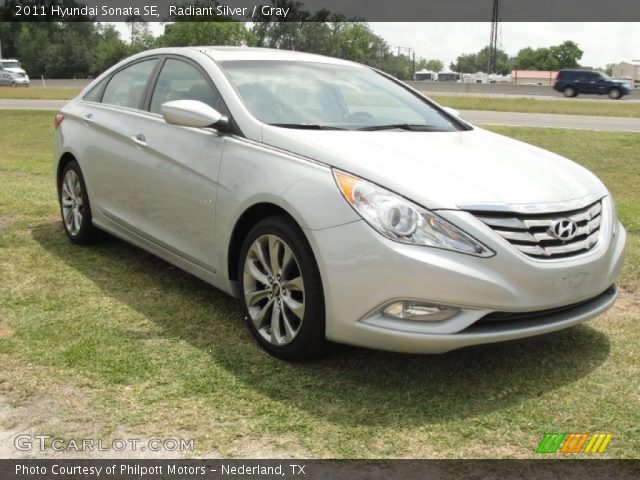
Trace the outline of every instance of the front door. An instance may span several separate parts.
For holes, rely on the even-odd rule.
[[[129,151],[127,175],[124,186],[126,193],[129,214],[128,225],[156,243],[200,266],[212,271],[217,269],[214,246],[215,212],[218,174],[226,137],[212,128],[193,128],[171,125],[165,122],[161,115],[162,104],[169,101],[181,99],[199,100],[217,109],[221,109],[222,103],[221,97],[206,74],[195,64],[185,59],[168,57],[162,66],[149,101],[148,111],[139,115],[136,130],[132,137],[133,146]]]

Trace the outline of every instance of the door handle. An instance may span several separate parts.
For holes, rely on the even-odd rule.
[[[139,134],[132,136],[131,139],[135,144],[141,147],[146,147],[147,145],[146,139],[144,135],[145,134]]]
[[[92,113],[87,113],[89,114],[84,115],[83,119],[86,125],[92,125],[94,121]]]

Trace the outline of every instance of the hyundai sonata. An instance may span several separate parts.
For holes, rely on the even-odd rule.
[[[563,157],[471,125],[399,81],[372,68],[347,61],[296,52],[244,48],[205,47],[150,50],[125,60],[105,72],[59,112],[55,119],[55,174],[64,229],[73,244],[89,244],[105,231],[133,243],[242,300],[249,329],[263,348],[280,358],[297,359],[320,354],[330,341],[401,352],[439,353],[467,346],[539,335],[576,325],[605,311],[616,299],[615,281],[622,264],[626,233],[617,220],[610,193],[592,173]]]

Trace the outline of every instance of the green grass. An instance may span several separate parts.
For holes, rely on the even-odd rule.
[[[83,435],[108,438],[127,432],[133,437],[152,436],[196,438],[196,455],[366,457],[531,457],[545,431],[615,432],[606,457],[639,457],[638,382],[640,233],[638,188],[640,135],[517,128],[491,129],[568,155],[596,172],[616,195],[620,218],[630,229],[629,252],[622,281],[625,290],[618,307],[608,315],[571,330],[531,341],[464,350],[438,356],[401,355],[339,346],[328,358],[305,364],[289,364],[271,358],[257,347],[244,325],[236,301],[149,254],[115,239],[89,249],[70,245],[65,238],[58,217],[50,164],[51,112],[0,112],[0,363],[0,391],[23,416],[19,427],[71,439]]]
[[[68,100],[73,98],[82,90],[75,88],[55,88],[33,87],[23,88],[0,87],[0,99],[32,99],[55,100]]]
[[[428,96],[440,104],[460,110],[474,110],[557,114],[627,117],[640,118],[640,102],[628,102],[623,99],[617,102],[599,101],[587,101],[571,99],[548,100],[531,98],[514,98],[444,95],[434,94]]]

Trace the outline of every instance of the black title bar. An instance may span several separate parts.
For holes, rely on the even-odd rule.
[[[0,480],[76,480],[80,479],[113,480],[187,480],[245,479],[278,480],[363,480],[382,479],[386,480],[465,479],[544,479],[548,478],[615,480],[637,479],[640,474],[640,463],[635,460],[416,460],[189,460],[0,460]]]
[[[180,21],[216,21],[225,20],[254,21],[340,21],[359,20],[375,22],[438,22],[445,21],[468,22],[487,22],[492,20],[494,0],[286,0],[52,0],[0,0],[0,19],[4,21],[83,21],[118,22],[141,20],[153,22]],[[499,19],[506,22],[624,22],[640,21],[640,0],[500,0]]]

